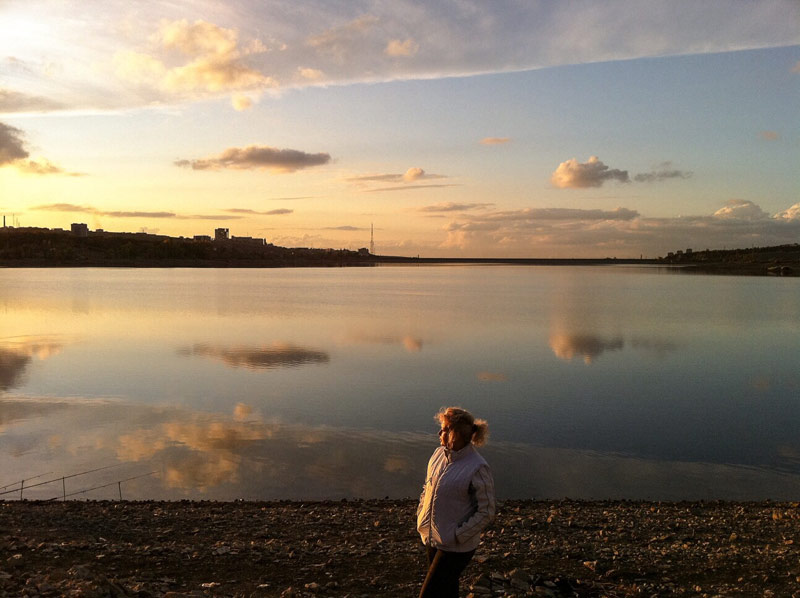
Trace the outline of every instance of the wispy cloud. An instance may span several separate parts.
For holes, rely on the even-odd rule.
[[[658,165],[650,172],[638,174],[634,176],[634,180],[638,182],[657,182],[669,179],[673,179],[677,178],[684,179],[690,178],[693,174],[692,172],[675,169],[670,161],[665,161]]]
[[[238,214],[253,215],[285,215],[290,214],[294,212],[294,210],[285,208],[263,211],[259,211],[250,209],[238,208],[223,209],[222,211],[230,213]]]
[[[36,206],[30,209],[38,211],[80,213],[117,218],[137,218],[160,219],[216,220],[230,220],[241,219],[243,216],[223,215],[177,214],[173,212],[163,211],[112,211],[102,210],[89,206],[84,206],[67,203],[56,203]]]
[[[446,202],[442,203],[418,208],[418,212],[431,213],[464,212],[464,211],[479,210],[488,208],[494,205],[493,203],[462,203]]]
[[[512,139],[508,137],[487,137],[482,139],[479,143],[483,145],[500,145],[509,143]]]
[[[780,139],[780,133],[773,131],[759,131],[759,136],[762,140],[769,141],[776,141]]]
[[[324,227],[320,230],[350,231],[366,231],[371,229],[364,227],[358,227],[350,225],[341,225],[343,226],[329,227]]]
[[[19,92],[8,89],[0,88],[0,114],[5,113],[44,112],[60,109],[63,105],[56,101],[46,98]]]
[[[697,2],[680,5],[623,0],[604,1],[602,9],[569,3],[496,1],[473,9],[453,10],[448,0],[433,0],[413,6],[382,0],[363,3],[332,4],[323,0],[305,0],[299,10],[296,0],[271,0],[269,11],[257,10],[250,0],[234,0],[202,12],[207,20],[186,20],[186,14],[198,14],[196,3],[189,0],[140,0],[122,24],[117,5],[87,15],[76,3],[53,3],[29,17],[51,33],[26,40],[29,55],[47,57],[24,73],[17,67],[4,84],[11,94],[4,102],[6,111],[61,109],[106,109],[171,104],[233,94],[235,108],[246,109],[260,94],[274,89],[310,85],[438,78],[660,56],[713,53],[799,44],[800,38],[796,24],[800,9],[795,0],[765,0],[757,3]]]
[[[407,183],[421,180],[444,179],[448,177],[445,175],[426,173],[424,169],[417,167],[411,167],[406,170],[406,172],[397,174],[379,174],[351,177],[347,179],[350,182],[359,183],[378,182]]]
[[[289,149],[280,149],[272,147],[252,145],[244,148],[228,148],[216,157],[189,160],[183,159],[173,162],[176,166],[190,168],[194,170],[218,170],[227,169],[242,170],[265,169],[275,173],[290,173],[307,168],[326,164],[332,159],[328,153],[320,153],[310,154],[299,150]]]

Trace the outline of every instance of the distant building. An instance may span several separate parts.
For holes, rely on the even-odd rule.
[[[232,236],[230,239],[231,241],[236,243],[252,245],[263,246],[265,245],[265,239],[261,238],[246,237],[236,236]]]
[[[229,232],[229,228],[215,228],[215,241],[226,241],[230,239]]]
[[[87,224],[83,223],[71,223],[71,233],[79,237],[88,237],[89,230]]]
[[[206,242],[210,242],[212,240],[211,236],[207,235],[196,235],[192,238],[196,241]]]
[[[370,255],[370,251],[365,247],[358,249],[358,254],[361,256],[368,256]]]

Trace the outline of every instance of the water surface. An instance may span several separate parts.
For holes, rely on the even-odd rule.
[[[77,496],[141,498],[331,498],[417,495],[436,437],[432,415],[442,405],[459,404],[490,421],[492,439],[483,451],[496,471],[498,494],[505,497],[644,498],[794,498],[800,490],[800,371],[800,283],[792,279],[676,275],[662,269],[624,267],[412,266],[362,269],[203,270],[185,269],[0,269],[0,486],[49,472],[26,485],[101,467],[108,469],[25,490],[26,498],[48,498],[110,484]]]

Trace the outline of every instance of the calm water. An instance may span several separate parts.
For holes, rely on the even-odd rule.
[[[427,459],[437,442],[432,416],[442,405],[459,404],[490,421],[492,439],[483,452],[494,468],[499,496],[550,498],[796,498],[800,493],[800,279],[682,276],[661,269],[598,267],[447,266],[358,269],[236,270],[0,269],[0,486],[15,490],[24,477],[26,486],[97,468],[96,472],[24,490],[25,498],[50,498],[108,484],[75,497],[82,498],[184,498],[247,499],[418,496]],[[0,498],[19,498],[18,490]]]

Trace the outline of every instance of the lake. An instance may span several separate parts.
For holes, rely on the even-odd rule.
[[[499,498],[796,499],[800,492],[800,279],[688,275],[661,267],[446,266],[327,269],[0,269],[0,498],[16,499],[24,478],[24,498],[155,499],[327,499],[419,496],[428,457],[438,443],[433,415],[441,406],[460,405],[489,421],[491,437],[483,452],[493,469]]]

